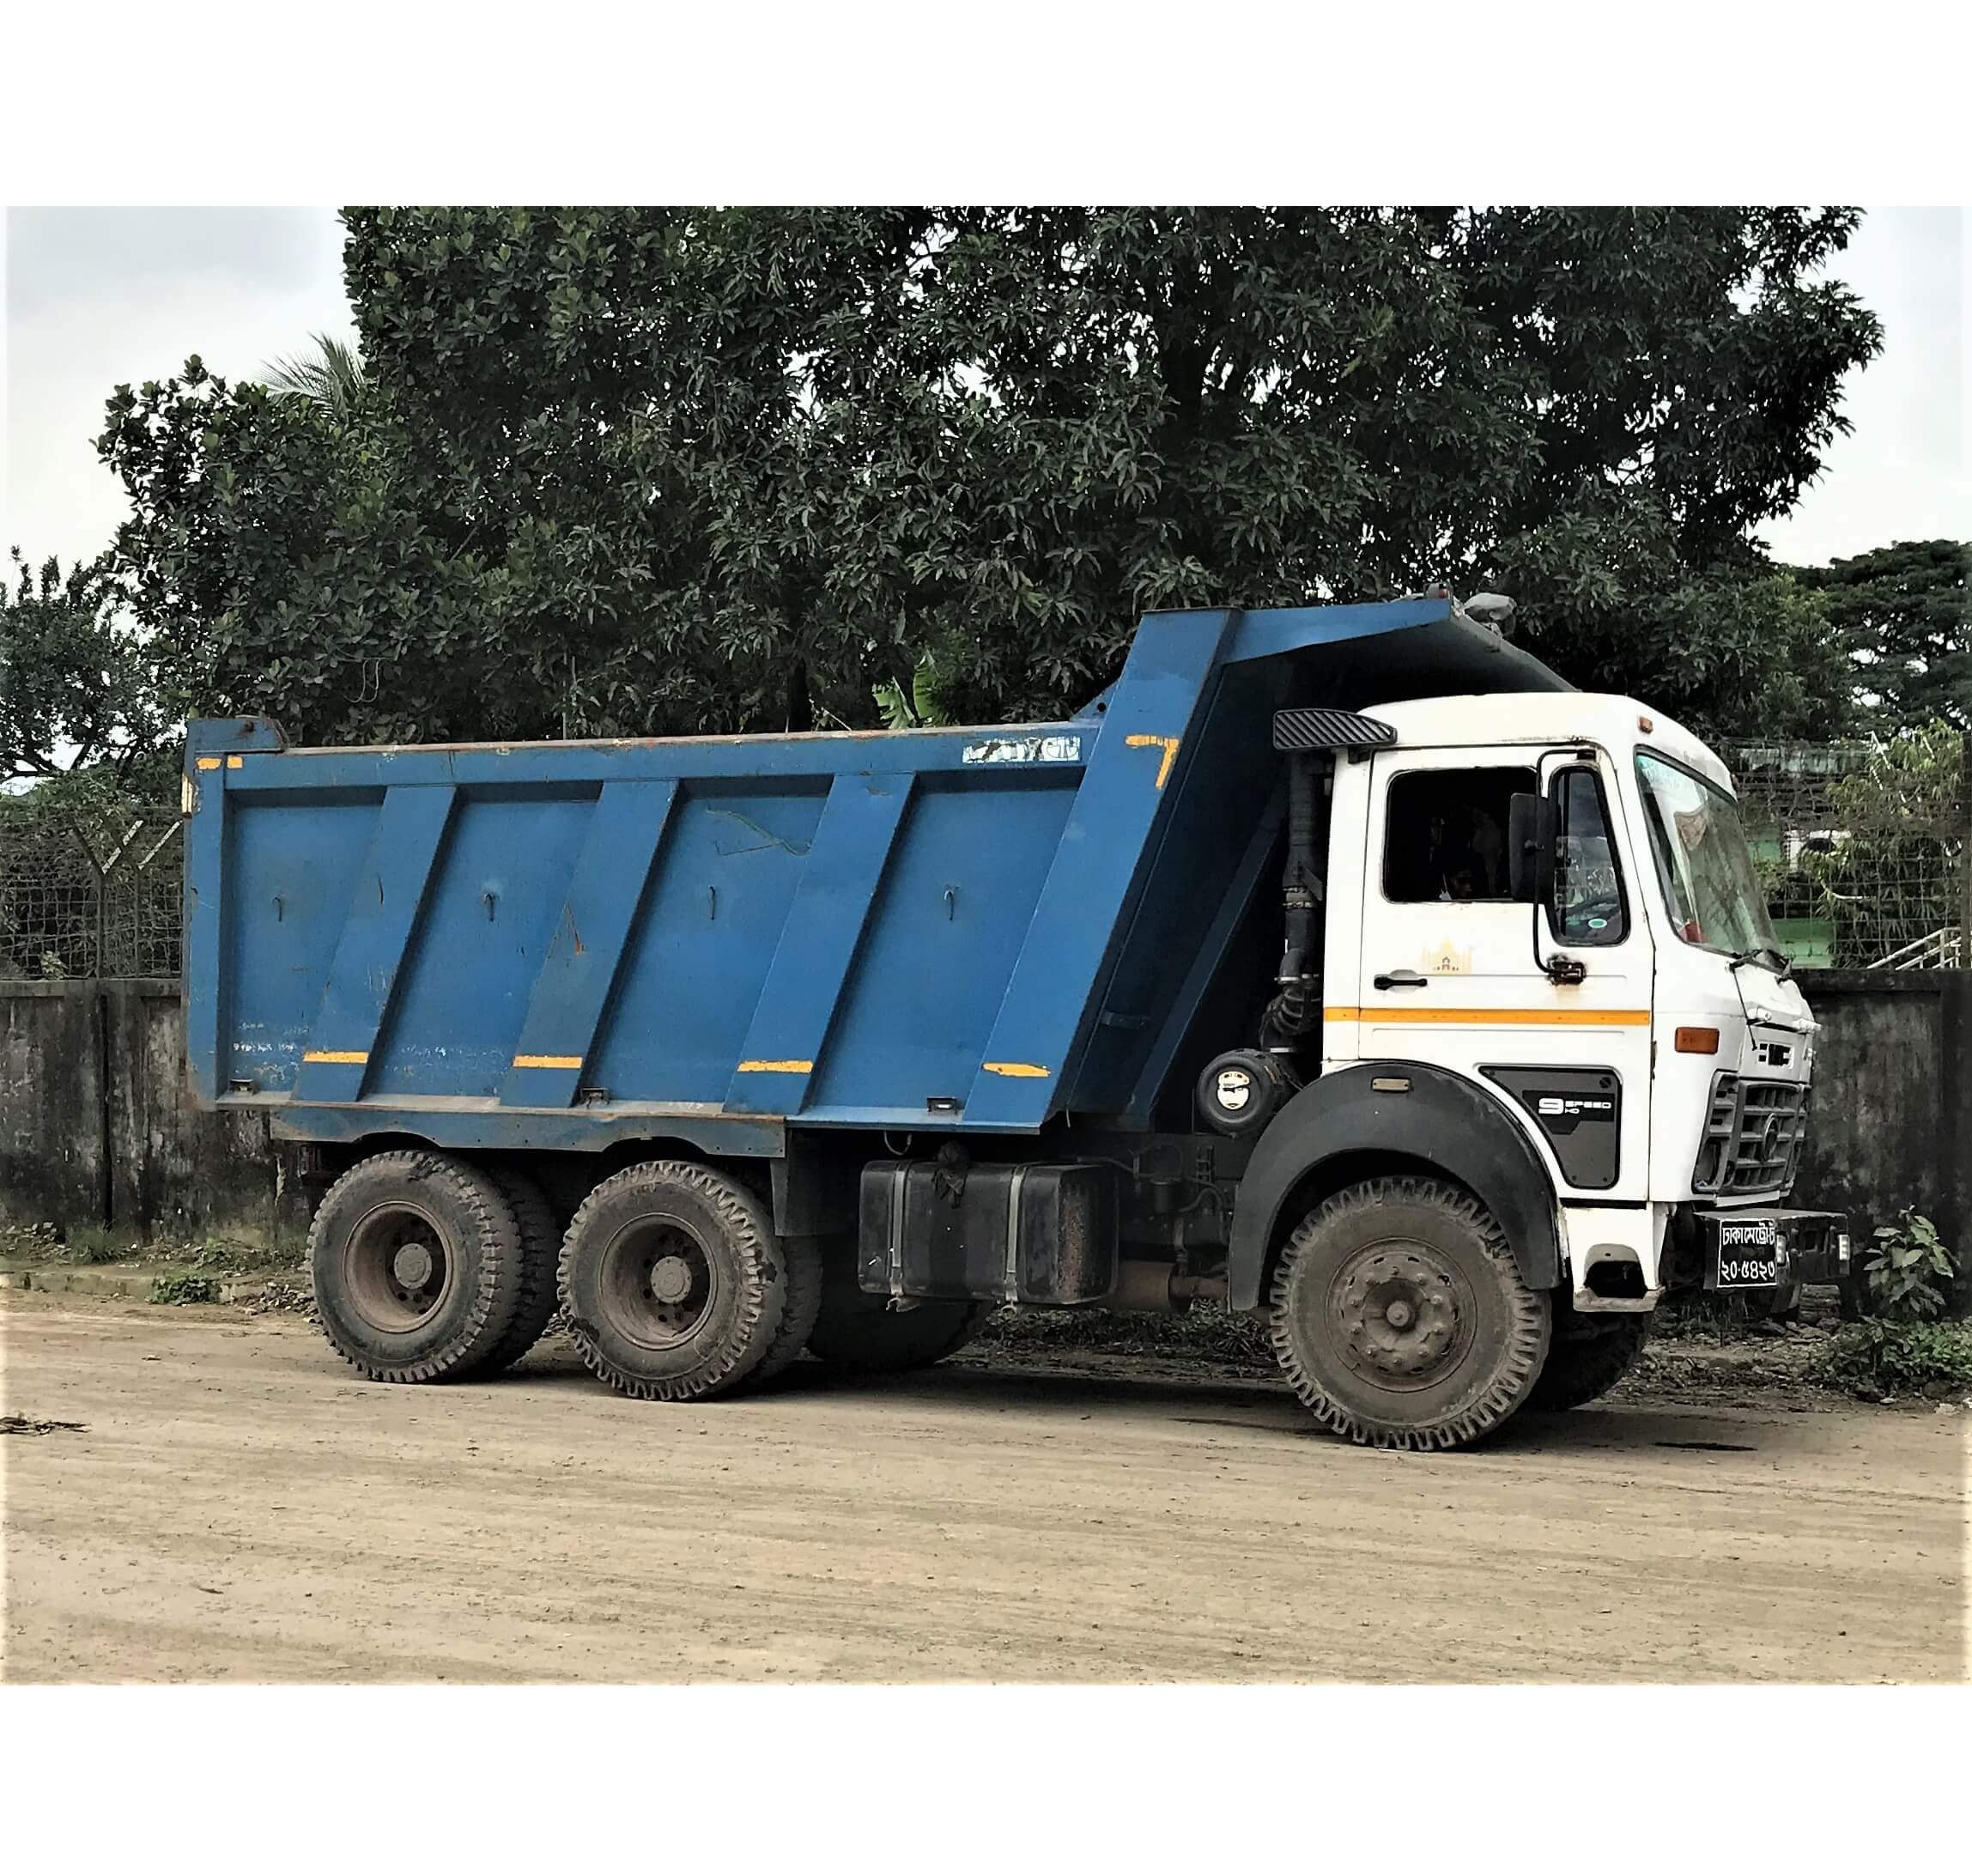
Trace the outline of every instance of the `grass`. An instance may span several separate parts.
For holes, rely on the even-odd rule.
[[[1818,1352],[1815,1378],[1861,1399],[1877,1401],[1907,1395],[1941,1398],[1964,1394],[1972,1388],[1972,1321],[1889,1322],[1871,1319],[1844,1326]]]
[[[278,1237],[271,1244],[258,1245],[222,1238],[144,1237],[134,1232],[96,1226],[77,1226],[64,1230],[46,1223],[27,1225],[0,1225],[0,1260],[25,1263],[88,1266],[111,1264],[162,1265],[227,1276],[246,1276],[294,1269],[302,1260],[302,1244],[297,1238]]]

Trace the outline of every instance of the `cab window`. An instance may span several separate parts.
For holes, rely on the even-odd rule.
[[[1538,786],[1532,769],[1518,766],[1407,771],[1393,777],[1387,791],[1383,875],[1385,897],[1392,902],[1502,902],[1510,900],[1506,844],[1511,798],[1517,792],[1531,792]]]
[[[1556,805],[1557,837],[1552,920],[1557,941],[1576,946],[1617,944],[1627,935],[1627,912],[1599,776],[1591,768],[1581,767],[1562,769],[1555,778],[1552,790]]]

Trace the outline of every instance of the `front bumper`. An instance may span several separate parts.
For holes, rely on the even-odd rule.
[[[1703,1248],[1704,1288],[1727,1292],[1785,1292],[1805,1283],[1833,1284],[1846,1280],[1850,1272],[1852,1243],[1846,1217],[1840,1214],[1772,1209],[1701,1212],[1698,1216]]]

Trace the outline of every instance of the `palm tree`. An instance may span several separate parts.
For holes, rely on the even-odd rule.
[[[262,383],[274,395],[307,397],[339,419],[351,415],[364,390],[366,380],[363,361],[355,348],[329,335],[319,333],[312,336],[319,355],[276,360],[262,367]]]

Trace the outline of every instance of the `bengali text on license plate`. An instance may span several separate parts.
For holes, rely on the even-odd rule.
[[[1773,1284],[1778,1278],[1778,1258],[1775,1223],[1771,1219],[1720,1223],[1718,1281],[1720,1287]]]

